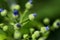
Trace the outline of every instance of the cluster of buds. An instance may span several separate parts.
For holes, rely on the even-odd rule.
[[[4,32],[7,32],[8,31],[9,32],[9,35],[11,31],[12,31],[13,34],[14,34],[14,38],[11,38],[11,40],[17,39],[17,40],[45,40],[48,36],[49,33],[50,33],[50,30],[55,29],[60,27],[60,19],[57,20],[53,23],[53,25],[50,27],[49,23],[50,24],[50,19],[49,18],[46,18],[43,20],[43,22],[45,25],[42,24],[41,26],[40,24],[36,23],[36,21],[34,21],[37,15],[37,13],[33,13],[28,15],[28,17],[26,17],[26,15],[29,10],[33,5],[32,5],[32,0],[30,0],[25,4],[25,7],[26,7],[25,11],[22,14],[21,11],[19,10],[21,8],[20,5],[16,4],[11,5],[11,11],[8,12],[6,9],[2,9],[2,8],[0,8],[0,14],[2,17],[4,17],[4,20],[6,20],[5,23],[0,23],[0,29],[3,30]],[[38,27],[38,30],[35,30],[35,28],[32,27],[29,29],[29,32],[25,34],[21,32],[22,31],[21,29],[24,27],[25,27],[26,24],[28,24],[29,22],[32,23],[34,25],[33,23],[36,23],[36,25],[35,26]],[[5,36],[4,39],[1,40],[7,39],[8,40],[8,36]],[[45,25],[47,25],[46,27]],[[7,23],[6,22],[7,21]],[[25,32],[23,31],[23,32]],[[31,33],[29,34],[29,33]],[[8,35],[6,34],[6,35]],[[41,35],[43,35],[41,36]],[[11,37],[13,37],[11,36]],[[24,17],[25,17],[25,18]],[[19,19],[19,20],[18,20]],[[20,30],[21,30],[21,31]],[[1,38],[0,39],[1,39]]]

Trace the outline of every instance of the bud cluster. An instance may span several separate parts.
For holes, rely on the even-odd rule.
[[[7,10],[5,9],[0,8],[0,15],[1,15],[1,17],[3,17],[4,18],[4,23],[2,22],[2,23],[0,23],[0,28],[3,32],[6,32],[6,36],[4,37],[4,39],[3,39],[4,40],[4,39],[7,39],[8,40],[8,38],[9,38],[9,40],[10,40],[10,38],[9,37],[11,37],[11,40],[15,40],[16,38],[17,40],[45,40],[48,36],[49,33],[50,33],[50,30],[52,30],[52,29],[54,30],[55,29],[59,28],[60,27],[60,19],[57,19],[52,25],[50,25],[50,19],[49,18],[45,18],[43,19],[43,24],[41,23],[41,24],[38,23],[35,20],[37,18],[37,13],[31,13],[31,14],[27,15],[27,17],[26,17],[27,12],[29,12],[29,9],[31,9],[32,6],[34,6],[32,5],[32,0],[29,0],[25,5],[26,8],[25,11],[23,13],[21,13],[20,9],[21,8],[19,4],[14,4],[14,5],[11,5],[11,7],[10,7],[10,11]],[[32,27],[28,26],[32,24],[33,25]],[[26,29],[28,29],[28,32],[25,32],[25,30],[27,31]],[[26,27],[26,23],[29,28]],[[33,26],[36,26],[36,27],[33,27]],[[1,40],[3,40],[0,38]],[[52,26],[50,27],[50,26]],[[38,29],[36,30],[36,29]],[[7,35],[9,35],[7,36]],[[14,35],[12,36],[12,35]],[[8,37],[8,36],[10,36]],[[2,20],[1,20],[2,21]],[[30,23],[30,24],[29,23]],[[29,25],[28,25],[29,24]],[[41,25],[42,24],[42,25]],[[25,27],[26,27],[26,28]],[[25,33],[24,33],[25,32]],[[8,34],[7,33],[8,33]],[[6,38],[5,38],[6,37]]]

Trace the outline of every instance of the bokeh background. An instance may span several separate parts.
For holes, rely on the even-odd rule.
[[[34,13],[35,11],[38,15],[39,16],[35,19],[39,22],[42,22],[43,19],[47,17],[50,18],[51,22],[51,25],[56,19],[60,19],[60,0],[33,0],[33,7],[31,8],[29,13]],[[50,33],[48,38],[46,39],[49,40],[60,40],[60,28],[58,29],[54,30],[56,31],[51,31],[51,33]],[[4,8],[8,10],[9,12],[10,8],[10,4],[9,6],[10,3],[5,0],[0,0],[0,8]],[[23,12],[25,8],[25,3],[29,0],[16,0],[16,3],[20,5],[21,7],[22,8],[19,10]],[[0,15],[0,23],[3,22],[3,19]]]

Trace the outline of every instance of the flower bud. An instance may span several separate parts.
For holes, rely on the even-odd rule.
[[[34,39],[40,36],[40,32],[39,31],[35,31],[33,35],[32,33],[32,39]]]
[[[45,40],[45,38],[43,37],[41,37],[37,40]]]
[[[23,37],[24,39],[28,39],[29,35],[28,37],[28,34],[24,34]]]
[[[58,18],[53,24],[54,29],[55,28],[58,28],[60,25],[60,20]]]
[[[30,20],[34,20],[37,15],[35,12],[34,14],[30,14],[29,17]]]
[[[7,12],[7,10],[3,10],[1,13],[1,16],[6,16]]]
[[[14,30],[16,30],[20,28],[16,26],[18,26],[18,22],[17,24],[14,24]]]
[[[49,24],[50,22],[49,18],[46,18],[43,20],[44,24]]]
[[[3,29],[3,31],[7,31],[8,30],[8,26],[4,26]]]
[[[13,18],[17,18],[19,14],[18,10],[14,9],[13,12]]]
[[[15,30],[14,35],[15,40],[16,39],[21,38],[21,33],[19,31]]]
[[[33,5],[29,2],[27,2],[25,6],[27,8],[25,9],[30,9],[32,6]]]
[[[15,4],[11,6],[11,9],[14,10],[14,9],[19,10],[20,8],[21,7],[17,4]]]
[[[30,33],[32,34],[34,32],[34,28],[30,28]]]
[[[14,15],[13,13],[13,17],[14,19],[18,18],[18,15]]]
[[[47,27],[41,27],[41,31],[39,32],[44,33],[49,30],[49,29],[48,25]]]

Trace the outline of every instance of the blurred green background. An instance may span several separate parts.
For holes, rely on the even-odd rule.
[[[51,19],[51,23],[54,23],[52,22],[59,18],[60,20],[60,0],[33,0],[33,6],[30,10],[30,13],[32,13],[36,12],[38,15],[37,20],[38,22],[42,21],[45,17],[47,17]],[[51,32],[47,40],[60,40],[60,28],[58,29],[54,30],[56,31],[51,31]],[[10,3],[5,0],[0,0],[0,8],[4,8],[8,10],[9,12],[10,8],[9,10],[10,4],[9,6]],[[20,5],[21,7],[21,9],[19,9],[23,12],[25,8],[25,3],[29,0],[16,0],[16,3]],[[0,15],[0,23],[2,19]]]

